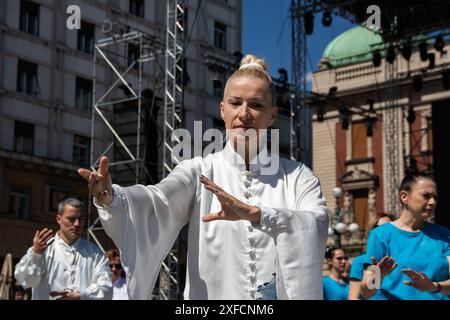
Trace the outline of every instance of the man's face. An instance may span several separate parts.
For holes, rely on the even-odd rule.
[[[57,222],[60,226],[60,230],[66,238],[68,240],[72,243],[78,239],[83,231],[84,228],[85,216],[81,209],[75,208],[69,205],[66,205],[62,214],[60,213],[57,214]]]

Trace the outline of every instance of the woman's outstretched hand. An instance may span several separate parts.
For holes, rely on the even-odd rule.
[[[212,192],[216,195],[218,199],[221,204],[222,208],[218,213],[209,213],[202,217],[202,222],[208,222],[218,220],[227,220],[231,221],[242,220],[247,220],[259,223],[261,218],[261,211],[259,207],[249,205],[237,199],[231,195],[227,193],[221,188],[212,181],[206,177],[202,175],[200,178],[200,182],[204,185],[206,189]]]
[[[425,273],[421,272],[416,272],[415,270],[408,268],[410,269],[402,269],[401,272],[408,276],[408,277],[412,279],[412,281],[406,280],[403,282],[407,285],[413,287],[418,290],[424,292],[432,292],[436,290],[436,287],[433,281],[427,277]]]
[[[373,265],[377,266],[380,270],[380,272],[382,279],[391,273],[398,265],[393,258],[389,256],[384,256],[378,263],[375,257],[370,257],[373,263]]]
[[[78,169],[78,173],[88,182],[89,192],[95,197],[98,204],[102,206],[106,206],[110,204],[113,200],[112,195],[112,182],[108,170],[108,158],[105,156],[103,156],[100,161],[98,172],[94,172],[87,169],[82,168]]]

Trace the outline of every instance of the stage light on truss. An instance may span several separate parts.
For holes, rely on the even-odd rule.
[[[332,21],[332,17],[331,12],[327,10],[323,12],[322,21],[323,26],[325,27],[329,27],[331,25]]]
[[[373,64],[375,67],[379,67],[381,64],[381,53],[379,51],[375,51],[372,58]]]
[[[369,113],[375,113],[374,106],[374,99],[371,99],[367,100],[367,102],[369,105]]]
[[[336,91],[337,93],[338,88],[337,86],[333,86],[329,88],[328,97],[335,97],[336,95]]]
[[[449,90],[450,88],[450,69],[445,69],[442,74],[442,81],[443,87],[445,90]]]
[[[433,69],[435,66],[435,53],[431,53],[426,56],[428,56],[429,64],[428,69]]]
[[[347,130],[349,127],[349,121],[348,116],[345,115],[341,117],[341,127],[343,130]]]
[[[393,45],[391,44],[390,44],[387,50],[386,59],[386,61],[390,63],[391,65],[395,60],[395,49]]]
[[[319,108],[317,112],[317,121],[320,122],[324,122],[324,112],[322,108]]]
[[[426,61],[428,57],[427,49],[427,45],[426,41],[422,41],[419,45],[420,57],[422,61]]]
[[[413,107],[411,106],[409,106],[408,109],[407,116],[406,118],[408,123],[411,125],[415,122],[416,118],[415,112]]]
[[[306,35],[310,35],[313,34],[314,26],[314,16],[312,12],[310,11],[309,11],[304,14],[304,23],[305,31]]]
[[[436,50],[442,53],[443,53],[445,45],[445,42],[442,34],[438,34],[435,40],[435,42],[434,46]]]
[[[412,54],[412,47],[410,39],[403,43],[403,44],[401,48],[401,53],[404,59],[408,61],[409,61]]]
[[[419,75],[415,75],[413,79],[413,87],[416,92],[420,92],[422,89],[423,84],[422,77]]]
[[[367,137],[372,137],[373,135],[373,124],[374,123],[371,122],[367,123],[366,133]]]

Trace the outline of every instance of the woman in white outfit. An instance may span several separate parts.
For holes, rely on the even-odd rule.
[[[157,278],[161,263],[170,250],[182,227],[189,223],[186,285],[184,299],[322,299],[322,264],[326,243],[328,224],[326,205],[318,180],[304,164],[277,157],[276,150],[263,159],[268,149],[262,135],[274,122],[278,110],[275,105],[274,88],[265,62],[249,54],[241,62],[241,67],[228,79],[220,109],[229,137],[223,151],[183,161],[164,179],[156,185],[123,187],[112,185],[108,169],[108,158],[102,157],[98,173],[79,168],[79,173],[87,180],[105,230],[120,250],[122,262],[127,275],[130,299],[150,299],[153,286]],[[270,284],[277,290],[266,290]]]

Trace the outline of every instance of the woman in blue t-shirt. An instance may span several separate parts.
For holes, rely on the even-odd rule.
[[[348,296],[348,281],[343,276],[346,272],[346,264],[348,260],[348,256],[344,253],[346,252],[341,248],[333,248],[327,247],[325,255],[328,264],[330,268],[330,275],[323,278],[323,282],[324,300],[347,300]]]
[[[381,283],[380,293],[387,299],[450,299],[450,289],[449,271],[450,253],[450,230],[442,226],[426,222],[433,214],[436,204],[437,196],[436,185],[432,177],[422,174],[407,175],[403,180],[400,187],[400,198],[402,205],[402,211],[399,219],[394,222],[382,225],[370,232],[367,247],[367,256],[372,258],[373,263],[380,267]],[[368,281],[373,281],[374,277],[365,273],[361,288],[362,295],[366,299],[374,294],[377,289],[368,289]]]
[[[365,253],[357,257],[356,256],[352,262],[351,269],[349,277],[349,300],[361,300],[361,282],[363,278],[364,270],[366,265],[372,264],[370,257],[367,257]],[[394,221],[393,217],[389,214],[383,212],[379,212],[368,224],[368,230],[372,230],[379,226]],[[383,295],[375,294],[369,299],[374,300],[384,299]]]

